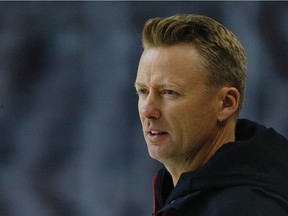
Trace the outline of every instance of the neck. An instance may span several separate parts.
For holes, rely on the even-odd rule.
[[[220,147],[226,143],[235,141],[235,126],[232,122],[222,127],[219,127],[219,129],[212,141],[210,140],[209,142],[205,143],[194,153],[189,155],[176,161],[172,160],[164,164],[169,173],[171,174],[173,181],[175,187],[182,173],[193,171],[206,163],[216,152]]]

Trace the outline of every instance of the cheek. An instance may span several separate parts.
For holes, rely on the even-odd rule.
[[[144,123],[144,118],[140,115],[142,114],[139,114],[139,118],[142,125],[143,127]]]
[[[138,114],[141,121],[142,123],[143,119],[143,118],[141,114],[141,104],[138,100]]]
[[[183,135],[183,139],[191,139],[199,134],[200,135],[207,126],[207,125],[212,123],[213,122],[212,113],[207,107],[196,107],[192,105],[186,105],[188,106],[183,106],[182,109],[178,108],[173,109],[172,116],[172,126],[174,126],[177,128],[173,128],[179,133]]]
[[[195,118],[200,114],[197,113],[201,110],[198,108],[196,108],[193,104],[187,103],[189,104],[180,104],[179,106],[175,106],[170,109],[171,117],[172,115],[173,119],[179,122],[179,124],[188,124],[192,121],[193,122]]]
[[[137,103],[138,108],[138,112],[140,116],[141,104],[138,98],[138,105]]]
[[[189,135],[191,133],[193,133],[193,130],[191,130],[195,125],[195,115],[194,117],[195,112],[193,110],[191,106],[187,107],[183,106],[179,106],[177,107],[173,107],[171,110],[170,115],[168,121],[170,122],[168,122],[173,131],[174,135],[177,136],[177,139],[183,139]]]

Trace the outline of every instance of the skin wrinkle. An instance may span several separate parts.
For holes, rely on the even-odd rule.
[[[233,87],[227,86],[211,89],[206,87],[206,81],[200,68],[201,63],[201,58],[194,46],[190,44],[180,44],[167,47],[161,47],[145,49],[140,59],[135,86],[139,96],[138,107],[144,135],[150,156],[164,164],[172,177],[174,185],[176,185],[181,174],[184,172],[192,171],[208,161],[211,156],[225,143],[235,140],[234,133],[234,128],[235,122],[227,119],[234,113],[238,106],[239,96],[239,92]],[[166,132],[161,139],[154,141],[150,139],[147,130],[151,128]]]

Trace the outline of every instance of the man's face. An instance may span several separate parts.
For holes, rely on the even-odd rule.
[[[210,91],[205,87],[204,76],[200,69],[200,57],[193,45],[184,44],[167,47],[150,48],[144,51],[141,57],[139,65],[135,84],[137,92],[139,96],[138,106],[139,114],[143,129],[144,137],[146,141],[149,153],[151,157],[163,163],[167,163],[184,160],[190,160],[197,152],[201,148],[212,141],[216,137],[215,130],[217,119],[217,109],[219,101],[216,94]]]

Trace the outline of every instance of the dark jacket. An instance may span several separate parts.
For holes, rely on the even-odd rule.
[[[154,215],[161,216],[269,216],[288,216],[288,143],[286,139],[271,128],[267,128],[254,122],[247,120],[238,120],[236,130],[236,141],[223,145],[209,161],[195,171],[182,174],[175,188],[173,186],[172,179],[169,173],[164,169],[160,170],[154,178]]]

